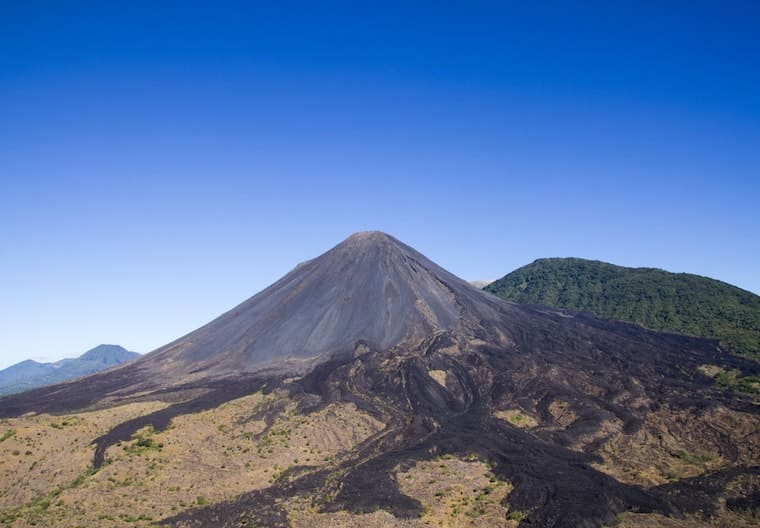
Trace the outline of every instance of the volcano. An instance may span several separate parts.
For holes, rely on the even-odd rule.
[[[392,526],[495,526],[598,527],[610,525],[653,526],[675,519],[687,527],[728,520],[738,526],[757,514],[760,491],[760,409],[756,396],[730,391],[726,378],[759,375],[758,363],[725,353],[716,342],[651,331],[641,326],[558,309],[509,303],[471,286],[396,239],[381,232],[356,233],[321,256],[301,264],[273,285],[197,330],[133,362],[82,379],[0,399],[0,415],[9,421],[31,416],[87,415],[151,402],[159,406],[117,422],[83,444],[91,446],[91,482],[77,492],[98,488],[98,475],[128,461],[140,450],[126,451],[123,460],[110,455],[129,442],[146,449],[153,445],[141,430],[168,437],[190,416],[217,412],[254,395],[263,399],[219,430],[237,442],[239,460],[249,456],[239,437],[252,441],[263,466],[277,433],[289,437],[295,425],[341,405],[364,418],[352,441],[319,463],[293,458],[265,483],[238,487],[215,503],[204,501],[161,516],[158,524],[170,526],[290,526],[310,515],[303,525]],[[429,497],[410,486],[422,472],[445,467],[449,462],[464,472],[481,463],[491,478],[471,499],[456,481]],[[294,438],[281,446],[311,454],[310,442],[300,447]],[[261,421],[261,430],[245,429],[250,421]],[[427,487],[446,477],[436,474]]]

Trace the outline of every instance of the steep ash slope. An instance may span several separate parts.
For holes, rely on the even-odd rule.
[[[294,363],[352,353],[357,341],[362,340],[371,348],[382,349],[404,342],[412,342],[439,330],[459,331],[465,324],[476,324],[483,319],[496,320],[500,316],[494,301],[486,299],[470,285],[441,268],[419,253],[390,236],[379,232],[361,232],[353,235],[326,253],[299,266],[273,285],[200,329],[164,347],[145,360],[146,365],[160,365],[168,369],[202,370],[203,375],[246,371],[290,359]]]

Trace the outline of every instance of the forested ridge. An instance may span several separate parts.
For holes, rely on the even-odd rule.
[[[637,322],[651,329],[717,339],[733,353],[760,358],[760,296],[726,283],[705,277],[686,273],[674,273],[652,268],[628,268],[603,262],[574,258],[548,258],[537,260],[488,285],[485,289],[507,300],[520,303],[545,305],[579,311],[589,311],[606,318]]]

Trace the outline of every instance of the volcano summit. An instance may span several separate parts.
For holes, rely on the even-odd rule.
[[[105,502],[119,480],[142,471],[140,492],[119,507],[132,518],[140,511],[145,525],[190,526],[589,526],[702,526],[718,523],[751,526],[760,499],[760,408],[755,397],[728,392],[714,383],[720,373],[759,374],[756,362],[728,355],[715,342],[651,331],[635,325],[562,310],[508,303],[471,286],[389,235],[378,232],[356,233],[326,253],[300,265],[271,286],[201,328],[129,364],[75,381],[0,399],[0,413],[14,432],[0,446],[4,450],[37,440],[40,427],[66,416],[78,463],[68,471],[76,485],[64,487],[42,477],[57,446],[41,437],[35,449],[41,459],[29,469],[4,477],[0,508],[13,512],[11,526],[37,524],[125,526],[118,513],[99,517],[74,505]],[[35,511],[33,502],[54,493],[65,497],[59,506]],[[173,489],[177,500],[166,499],[161,486]]]
[[[358,346],[382,351],[400,345],[409,346],[437,332],[446,331],[460,334],[483,321],[496,322],[499,317],[497,303],[392,237],[380,232],[361,232],[353,235],[320,257],[303,263],[272,286],[205,326],[156,352],[145,364],[161,366],[162,373],[171,368],[181,375],[193,372],[202,376],[215,375],[223,376],[242,371],[254,371],[264,366],[279,370],[289,370],[302,363],[305,368],[321,361],[350,356]]]

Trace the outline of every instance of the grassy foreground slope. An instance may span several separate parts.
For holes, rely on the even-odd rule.
[[[512,272],[487,286],[485,290],[509,301],[530,304],[539,304],[580,311],[589,311],[603,317],[637,322],[651,329],[717,339],[733,353],[760,358],[760,296],[720,281],[692,274],[674,273],[652,268],[627,268],[607,263],[576,258],[549,258],[537,260]]]

